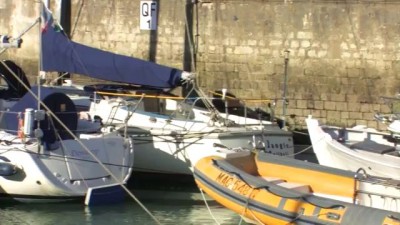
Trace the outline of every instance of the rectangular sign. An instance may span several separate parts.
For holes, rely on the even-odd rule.
[[[158,6],[157,1],[141,1],[140,4],[140,29],[143,30],[156,30],[157,28],[157,22]]]

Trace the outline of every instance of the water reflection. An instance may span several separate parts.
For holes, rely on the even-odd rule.
[[[128,201],[122,204],[104,206],[86,207],[82,204],[78,203],[26,204],[4,204],[0,203],[0,225],[19,225],[23,224],[36,225],[67,225],[75,224],[102,225],[139,224],[158,224],[136,203]],[[209,202],[212,216],[204,202],[178,201],[149,201],[143,203],[146,207],[161,224],[172,225],[178,225],[183,224],[187,225],[218,224],[228,225],[239,224],[240,218],[238,215],[222,207],[216,203]]]
[[[46,204],[11,204],[8,203],[4,204],[0,204],[0,212],[1,224],[9,225],[18,224],[41,225],[68,224],[72,224],[74,217],[78,221],[82,220],[85,216],[81,213],[84,208],[83,205],[74,203],[61,203],[55,204],[56,203]]]

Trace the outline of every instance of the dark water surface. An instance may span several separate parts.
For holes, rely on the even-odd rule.
[[[72,203],[20,203],[0,202],[0,225],[78,225],[82,224],[99,225],[117,225],[124,224],[147,225],[167,224],[168,225],[209,225],[216,224],[227,225],[246,224],[239,215],[221,206],[207,197],[202,195],[194,184],[192,177],[180,178],[179,180],[168,178],[141,176],[138,174],[134,175],[130,185],[132,192],[141,202],[150,213],[156,218],[157,222],[132,198],[128,196],[124,203],[91,207],[87,207],[78,202]],[[315,156],[307,145],[296,146],[295,152],[300,154],[295,156],[295,158],[312,162],[316,162]]]
[[[240,218],[241,217],[231,211],[226,209],[215,203],[210,202],[209,208],[212,212],[212,216],[204,202],[192,201],[171,201],[167,200],[147,201],[142,202],[145,206],[158,221],[157,223],[142,207],[132,201],[128,200],[126,203],[105,206],[87,207],[79,203],[23,204],[0,204],[0,225],[19,225],[23,224],[36,225],[55,225],[90,224],[97,225],[142,224],[174,224],[178,225],[189,224],[197,225],[208,224],[221,224],[230,225],[243,223]]]

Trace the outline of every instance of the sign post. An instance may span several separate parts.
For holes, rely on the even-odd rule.
[[[141,1],[140,4],[140,29],[143,30],[156,30],[157,28],[157,22],[158,6],[157,1]]]

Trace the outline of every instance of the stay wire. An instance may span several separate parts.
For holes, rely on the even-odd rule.
[[[193,87],[192,89],[196,91],[200,96],[206,96],[202,89],[198,87],[198,82],[197,84],[198,76],[197,69],[195,65],[195,59],[194,46],[191,34],[190,32],[189,23],[187,12],[185,12],[185,25],[187,37],[188,43],[189,41],[189,48],[191,56],[191,66],[194,73],[196,77],[193,82]],[[218,112],[208,98],[204,98],[203,101],[208,110],[215,112]],[[192,1],[186,1],[186,4],[198,4],[196,3],[192,3]]]
[[[110,174],[110,175],[114,180],[118,182],[118,183],[135,202],[139,204],[142,208],[157,224],[161,225],[161,224],[157,219],[140,201],[122,182],[119,182],[119,179],[100,161],[95,154],[93,154],[73,132],[54,114],[47,105],[44,104],[38,97],[10,68],[2,61],[0,61],[0,62],[14,77],[14,78],[18,80],[22,85],[35,99],[35,100],[39,102],[42,107],[46,109],[51,116],[66,130],[68,134],[72,136],[82,147],[90,156],[94,158],[105,171]]]
[[[39,98],[22,82],[21,81],[15,74],[16,73],[12,73],[17,79],[17,80],[23,84],[23,85],[35,98],[38,101],[43,105],[46,110],[50,111],[51,115],[61,124],[63,128],[67,130],[68,133],[78,141],[89,154],[90,155],[97,161],[98,161],[101,166],[117,181],[119,181],[118,180],[115,175],[113,175],[109,169],[104,166],[102,162],[85,146],[83,144],[66,126],[59,118],[55,116],[53,112],[46,106],[45,106]],[[158,224],[161,225],[160,221],[155,217],[133,193],[129,191],[127,187],[122,183],[118,183],[138,205]],[[85,70],[86,74],[88,72],[81,58],[74,49],[72,51],[77,59],[77,60],[86,71]],[[72,41],[68,38],[70,44],[72,47]],[[40,17],[39,18],[39,25],[42,25],[41,24]],[[55,22],[59,25],[57,20],[53,22]],[[42,0],[39,4],[43,4]],[[13,71],[7,67],[8,70]],[[125,138],[127,137],[126,135]]]

